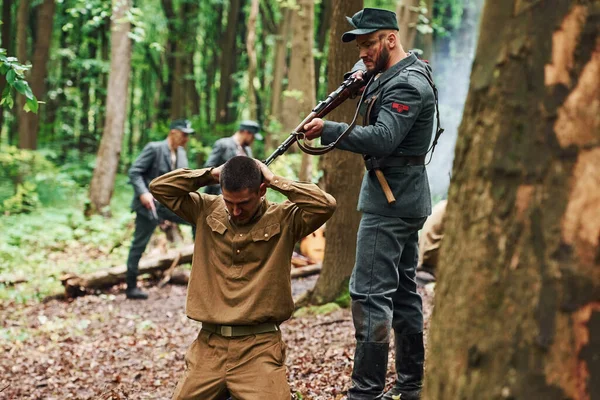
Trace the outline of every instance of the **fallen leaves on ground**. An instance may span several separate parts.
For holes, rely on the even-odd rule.
[[[184,368],[184,356],[188,345],[194,340],[200,329],[200,324],[187,318],[184,313],[185,287],[168,286],[161,289],[149,288],[150,299],[146,301],[130,301],[121,293],[82,297],[69,302],[55,300],[35,305],[0,304],[0,348],[4,354],[0,361],[0,399],[98,399],[109,400],[132,399],[169,399]],[[309,315],[293,319],[283,324],[282,331],[288,346],[287,366],[291,391],[305,399],[342,399],[349,385],[354,349],[354,332],[350,310],[342,309],[326,315]],[[314,284],[316,277],[294,280],[294,296]],[[431,308],[431,295],[422,291],[427,316]],[[393,353],[391,349],[388,383],[392,382]]]

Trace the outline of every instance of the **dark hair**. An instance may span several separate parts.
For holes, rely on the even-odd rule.
[[[262,182],[262,174],[260,169],[254,159],[244,156],[236,156],[226,162],[220,174],[220,184],[222,189],[233,192],[237,192],[245,189],[249,189],[252,191],[258,191]]]

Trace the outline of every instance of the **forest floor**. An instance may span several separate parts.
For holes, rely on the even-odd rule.
[[[26,305],[4,302],[0,303],[0,323],[3,329],[0,338],[0,347],[4,355],[0,359],[0,399],[169,399],[184,369],[184,356],[187,348],[198,334],[201,324],[186,318],[184,311],[186,287],[169,285],[163,288],[149,287],[150,300],[144,301],[127,301],[120,287],[106,294],[81,297],[71,301],[51,300],[42,303]],[[325,315],[308,315],[293,318],[282,325],[283,336],[288,345],[287,363],[290,386],[297,399],[342,399],[348,388],[354,350],[354,332],[349,309],[339,309]],[[315,276],[292,281],[295,297],[313,286],[316,280]],[[424,304],[426,330],[432,308],[432,294],[420,288]],[[393,353],[391,349],[388,384],[393,381]]]

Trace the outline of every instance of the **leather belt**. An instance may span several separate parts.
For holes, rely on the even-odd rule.
[[[399,167],[410,166],[425,165],[425,155],[421,155],[419,156],[392,156],[383,158],[379,158],[368,156],[364,157],[365,166],[367,170],[379,169],[383,169],[391,167]]]
[[[221,325],[206,323],[202,323],[202,330],[217,334],[224,337],[237,337],[272,332],[280,331],[278,324],[274,323],[265,323],[254,325]]]

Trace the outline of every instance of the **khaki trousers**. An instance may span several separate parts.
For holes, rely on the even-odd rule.
[[[285,369],[286,345],[282,340],[280,331],[230,338],[201,330],[197,338],[188,349],[185,359],[186,366],[184,374],[176,388],[172,400],[226,400],[230,395],[233,400],[289,400],[291,396]]]

